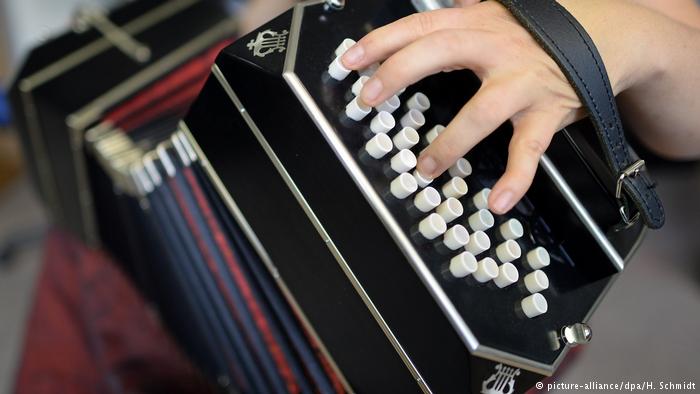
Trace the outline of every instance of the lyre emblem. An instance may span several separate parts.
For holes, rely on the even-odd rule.
[[[493,374],[482,383],[482,387],[481,394],[511,394],[514,392],[515,376],[520,375],[520,369],[517,369],[499,364],[495,366],[496,372]]]
[[[258,33],[257,37],[246,45],[253,53],[254,56],[260,57],[264,57],[269,54],[275,52],[283,52],[286,50],[288,31],[284,30],[278,33],[269,29]]]

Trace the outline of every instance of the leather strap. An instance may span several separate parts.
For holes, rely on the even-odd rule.
[[[566,9],[553,0],[497,0],[507,8],[512,14],[530,33],[559,66],[577,93],[593,124],[606,157],[607,164],[618,179],[619,186],[615,185],[620,192],[618,198],[622,219],[629,224],[639,216],[649,228],[659,228],[664,224],[665,218],[664,210],[651,181],[641,170],[644,162],[632,159],[608,76],[600,54],[586,31]]]

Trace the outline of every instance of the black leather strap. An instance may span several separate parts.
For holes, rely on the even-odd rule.
[[[654,189],[654,185],[644,172],[625,171],[634,167],[637,161],[632,159],[608,76],[600,55],[590,37],[572,15],[554,0],[497,0],[507,8],[513,15],[531,34],[559,66],[577,93],[587,112],[596,130],[610,169],[620,178],[622,192],[620,197],[621,213],[631,220],[637,213],[649,228],[660,228],[666,220],[663,207]]]

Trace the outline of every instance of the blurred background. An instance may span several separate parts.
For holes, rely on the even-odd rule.
[[[700,208],[697,203],[700,192],[700,165],[696,163],[672,164],[658,161],[651,164],[650,169],[659,186],[658,190],[667,208],[667,225],[660,231],[650,232],[627,269],[614,285],[590,323],[594,333],[592,342],[576,351],[555,379],[567,383],[635,381],[696,381],[700,374],[700,262]],[[13,392],[15,375],[22,360],[27,322],[32,310],[37,279],[42,268],[43,240],[50,226],[48,216],[38,198],[30,180],[13,125],[6,94],[14,75],[30,48],[67,29],[80,0],[1,0],[0,5],[0,394]],[[258,1],[240,17],[242,29],[249,30],[287,7],[284,1]],[[91,1],[105,7],[113,6],[118,0]]]

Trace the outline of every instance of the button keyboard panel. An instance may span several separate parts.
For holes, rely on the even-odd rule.
[[[359,72],[349,72],[340,61],[340,57],[355,41],[346,38],[337,48],[328,68],[328,89],[339,97],[350,98],[339,120],[346,130],[367,137],[362,150],[358,155],[358,161],[371,178],[377,191],[385,197],[385,202],[413,240],[422,257],[444,286],[457,289],[461,286],[481,287],[485,291],[508,291],[512,303],[511,314],[521,319],[534,319],[547,313],[547,292],[549,288],[549,279],[545,271],[550,261],[550,252],[528,231],[534,227],[541,227],[541,223],[533,224],[516,209],[507,215],[495,215],[488,208],[488,198],[491,187],[504,167],[502,162],[492,159],[484,160],[484,156],[492,153],[475,151],[460,159],[437,179],[426,179],[415,169],[419,153],[442,133],[454,114],[447,114],[431,93],[438,94],[420,86],[409,87],[375,108],[366,107],[358,97],[363,86],[379,65],[375,65]],[[352,151],[356,138],[345,139]],[[479,170],[488,168],[486,176],[479,176]],[[431,108],[441,107],[432,114]],[[529,202],[525,201],[519,205],[527,206]]]

